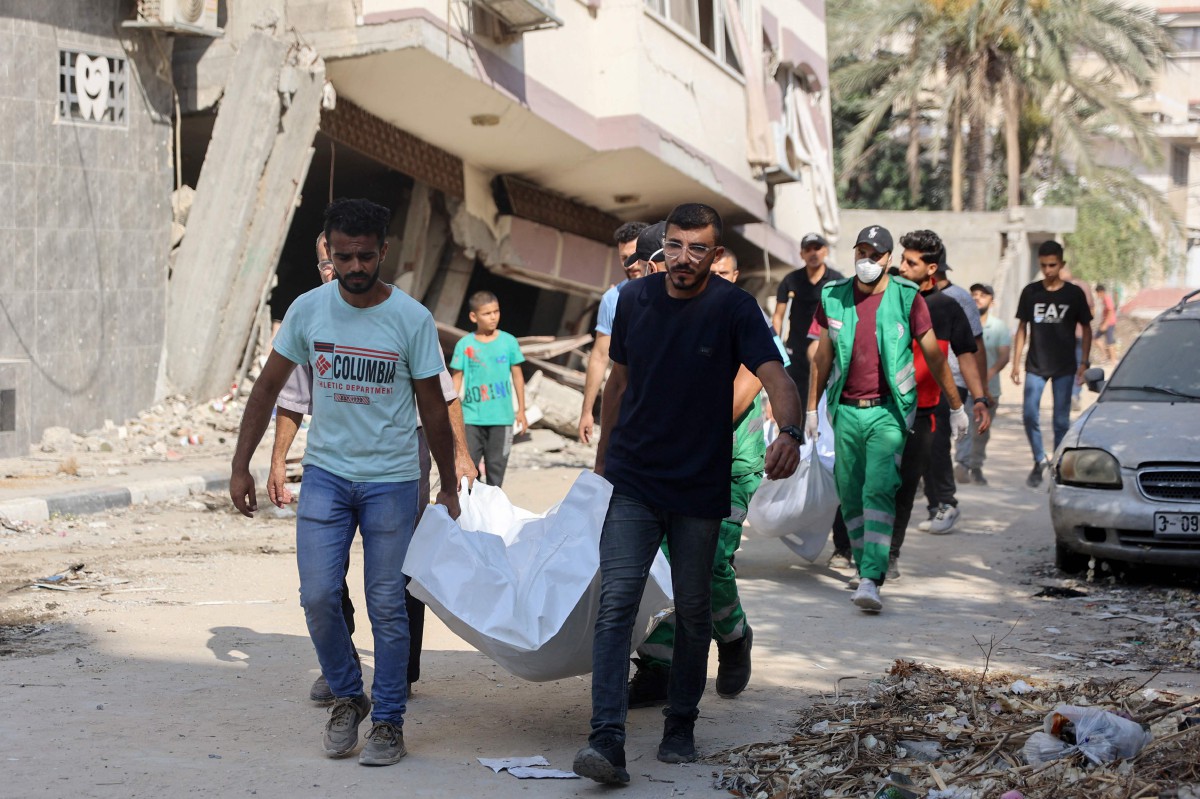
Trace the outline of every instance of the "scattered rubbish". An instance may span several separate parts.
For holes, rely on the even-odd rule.
[[[913,781],[905,775],[893,772],[889,774],[885,782],[874,795],[874,799],[918,799],[922,795],[909,789],[915,787]]]
[[[49,590],[64,591],[75,591],[100,588],[108,588],[115,585],[127,584],[129,580],[105,577],[99,574],[85,571],[85,564],[79,563],[72,565],[60,572],[46,577],[38,578],[31,583],[21,587]]]
[[[1066,587],[1054,586],[1044,586],[1042,590],[1032,596],[1038,597],[1053,598],[1077,598],[1089,596],[1086,592]]]
[[[549,762],[542,756],[529,756],[525,757],[495,758],[477,758],[479,763],[497,773],[504,771],[519,779],[578,779],[578,775],[568,771],[564,771],[548,768]]]
[[[1094,707],[1079,707],[1068,705],[1060,705],[1044,719],[1045,732],[1071,745],[1094,763],[1099,764],[1135,757],[1152,739],[1150,731],[1131,719],[1121,717],[1110,711]]]
[[[1014,694],[1022,695],[1034,692],[1036,689],[1025,681],[1023,680],[1015,680],[1009,687],[1009,691]]]
[[[792,736],[778,742],[749,744],[712,755],[715,787],[741,797],[910,796],[955,799],[1050,797],[1057,799],[1125,799],[1132,796],[1168,796],[1167,790],[1200,774],[1194,754],[1200,746],[1200,724],[1181,726],[1200,704],[1160,688],[1149,694],[1132,678],[1072,678],[1062,684],[993,671],[948,670],[898,659],[885,677],[870,681],[865,691],[849,692],[844,682],[822,702],[801,710]],[[1057,713],[1066,721],[1057,728],[1061,736],[1068,720],[1077,737],[1069,742],[1043,729],[1043,719]],[[1010,689],[1020,680],[1032,690],[1018,696]]]
[[[548,766],[551,764],[542,756],[529,756],[525,757],[495,758],[477,758],[478,762],[482,765],[493,770],[496,773],[506,769],[535,766]]]

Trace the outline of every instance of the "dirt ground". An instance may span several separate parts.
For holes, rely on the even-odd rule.
[[[410,796],[464,797],[597,796],[607,791],[586,781],[520,780],[484,769],[475,758],[544,755],[555,768],[569,769],[573,753],[586,740],[590,703],[587,677],[534,685],[511,676],[428,617],[422,678],[411,701],[405,731],[410,755],[397,766],[375,770],[322,757],[318,744],[326,712],[307,701],[308,686],[317,673],[298,600],[292,517],[266,512],[251,520],[236,515],[225,496],[208,496],[75,518],[60,518],[0,535],[0,658],[8,709],[0,723],[5,796],[135,797],[199,795],[283,797],[364,796],[399,790]],[[1200,601],[1192,584],[1157,586],[1140,576],[1072,581],[1054,571],[1046,495],[1023,487],[1027,456],[1016,408],[1000,415],[987,469],[992,485],[960,488],[963,517],[954,535],[937,537],[910,530],[901,564],[903,577],[884,586],[885,611],[867,616],[850,605],[843,574],[801,561],[776,541],[748,538],[736,561],[744,604],[755,630],[754,675],[748,691],[731,701],[706,693],[696,734],[702,756],[741,744],[785,739],[799,709],[820,695],[861,690],[898,658],[977,669],[985,663],[1037,679],[1114,675],[1187,694],[1200,693]],[[657,708],[630,712],[628,752],[633,781],[622,797],[716,796],[709,764],[665,765],[653,758],[662,722]],[[505,488],[518,505],[542,511],[563,496],[583,461],[567,452],[554,467],[536,469],[516,458]],[[30,588],[32,581],[84,563],[73,592]],[[362,612],[356,639],[369,671],[373,664],[368,621]],[[1046,587],[1080,591],[1083,597],[1034,597]],[[354,561],[351,586],[361,608],[361,562]]]

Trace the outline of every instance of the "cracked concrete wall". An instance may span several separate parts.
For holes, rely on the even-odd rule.
[[[223,93],[184,237],[169,285],[167,325],[167,379],[174,389],[198,397],[224,394],[242,362],[259,307],[268,291],[312,157],[312,143],[318,128],[325,65],[313,51],[257,30],[242,42]]]

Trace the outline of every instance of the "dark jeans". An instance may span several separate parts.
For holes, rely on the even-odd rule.
[[[931,517],[942,504],[957,506],[955,495],[956,490],[951,449],[950,408],[948,401],[943,394],[934,412],[928,463],[924,471],[924,490],[930,515]],[[966,388],[958,388],[960,401],[965,402],[967,394]]]
[[[691,517],[657,509],[627,495],[613,493],[604,524],[600,544],[601,589],[593,646],[591,744],[624,745],[628,701],[627,686],[634,625],[652,562],[665,535],[669,547],[675,609],[675,630],[666,715],[692,720],[698,716],[698,705],[705,688],[712,623],[710,600],[712,569],[722,520]]]
[[[478,469],[481,459],[486,465],[486,476],[483,480],[486,484],[498,487],[502,486],[511,448],[513,427],[496,425],[485,426],[465,425],[468,451],[473,462]]]
[[[926,471],[929,457],[931,438],[932,416],[918,412],[911,435],[907,439],[903,453],[900,469],[901,473],[901,484],[896,496],[894,525],[891,541],[890,555],[894,558],[899,557],[911,515],[918,484]]]
[[[833,522],[832,531],[832,535],[835,552],[851,556],[851,546],[846,525],[842,515],[841,505],[839,505]]]
[[[426,606],[406,589],[412,577],[405,576],[405,603],[409,624],[409,657],[407,671],[407,679],[410,684],[419,680],[423,642],[423,632]],[[431,457],[422,426],[418,428],[418,449],[420,469],[420,475],[418,483],[418,503],[416,521],[418,524],[428,503],[431,490],[430,478],[431,466]],[[354,618],[355,609],[350,596],[348,584],[343,577],[342,592],[342,611],[350,636],[354,634],[355,629]],[[350,563],[347,557],[344,574],[348,574]]]

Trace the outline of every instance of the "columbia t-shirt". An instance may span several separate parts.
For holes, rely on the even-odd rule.
[[[312,393],[313,377],[312,367],[307,363],[297,365],[277,397],[276,405],[286,410],[308,415],[313,413]],[[452,379],[446,370],[443,356],[443,371],[439,375],[439,382],[445,401],[449,403],[458,398]],[[417,426],[421,428],[422,422],[418,407],[417,414]]]
[[[465,336],[456,344],[450,367],[463,373],[462,395],[464,423],[475,426],[508,426],[514,424],[512,367],[525,361],[517,341],[510,333],[498,331],[496,338],[488,342],[480,342],[473,332]]]
[[[1083,290],[1071,283],[1065,283],[1055,291],[1045,289],[1044,281],[1035,281],[1022,289],[1017,308],[1017,319],[1027,323],[1030,332],[1026,369],[1028,373],[1048,378],[1059,377],[1074,374],[1078,367],[1075,352],[1075,333],[1077,325],[1090,326],[1092,316]],[[1015,353],[1013,357],[1020,357],[1020,353]]]
[[[607,446],[604,475],[619,493],[631,496],[654,508],[693,517],[719,519],[728,515],[730,506],[730,475],[733,452],[733,381],[741,364],[753,372],[767,361],[782,361],[771,330],[754,298],[728,281],[713,276],[700,294],[689,299],[674,299],[667,294],[664,272],[633,280],[621,289],[614,321],[610,352],[612,360],[627,367],[628,381]]]
[[[313,369],[312,418],[303,464],[316,466],[353,482],[399,482],[419,479],[415,402],[412,381],[436,376],[444,369],[433,317],[423,305],[394,287],[386,301],[368,308],[357,308],[344,301],[336,281],[301,295],[290,307],[273,343],[275,351],[296,364],[308,363]]]

